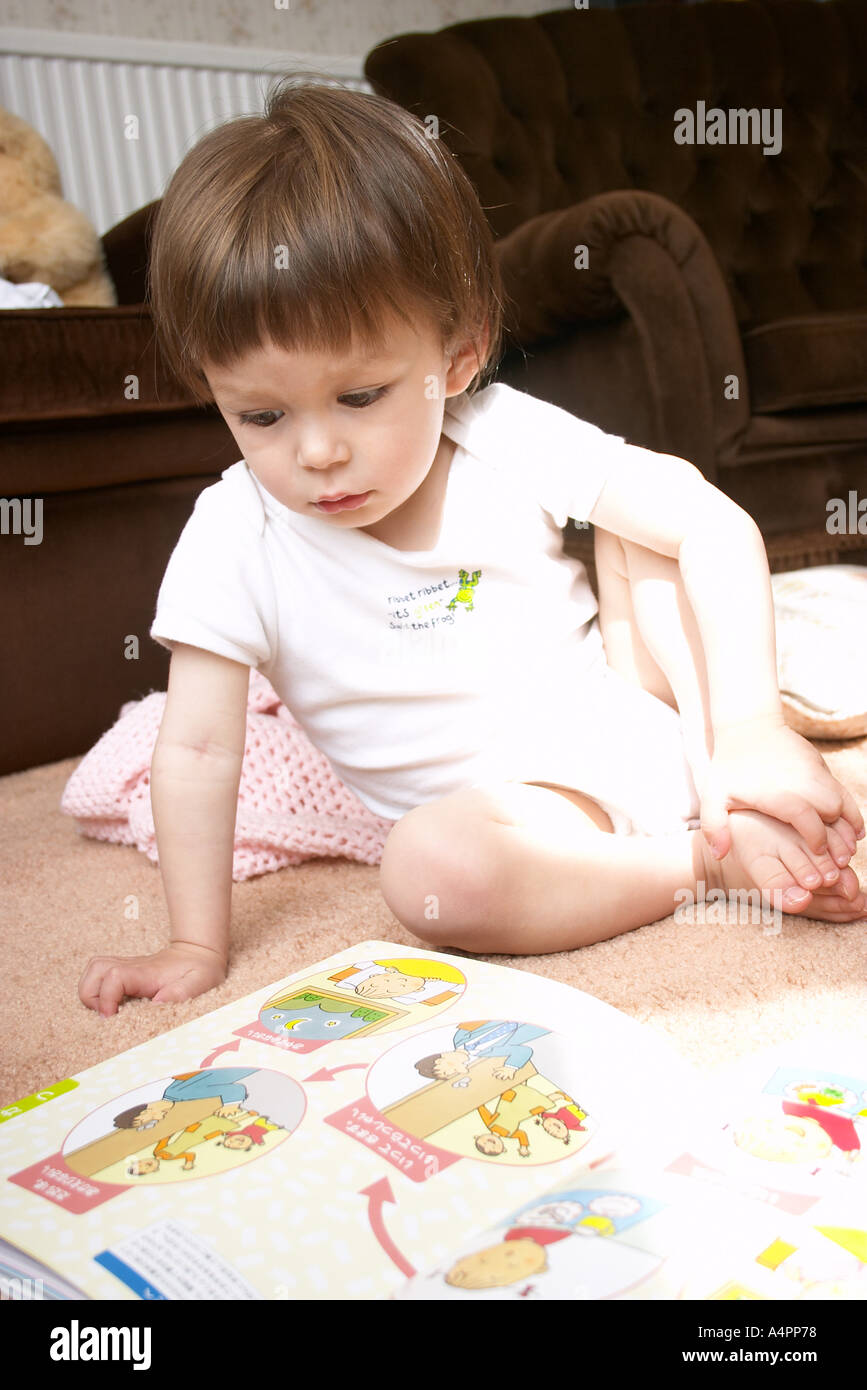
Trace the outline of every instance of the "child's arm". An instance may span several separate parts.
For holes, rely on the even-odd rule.
[[[239,781],[244,754],[249,667],[193,647],[177,644],[172,654],[166,703],[151,765],[151,795],[161,871],[170,920],[171,944],[149,956],[126,958],[99,957],[90,961],[79,984],[81,1001],[103,1015],[114,1014],[125,995],[151,997],[156,1003],[183,1001],[216,986],[225,978],[229,951],[233,846]]]
[[[729,851],[728,809],[753,808],[792,824],[816,853],[825,845],[826,825],[843,816],[860,836],[865,824],[851,795],[831,774],[817,750],[785,725],[777,680],[773,599],[765,548],[758,526],[742,508],[704,479],[699,470],[682,459],[626,445],[589,517],[604,529],[677,560],[702,639],[708,678],[715,746],[710,776],[702,794],[702,828],[719,858]]]

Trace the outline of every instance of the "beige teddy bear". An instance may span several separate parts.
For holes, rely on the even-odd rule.
[[[77,208],[63,199],[59,171],[53,155],[45,140],[23,120],[0,107],[0,277],[17,284],[36,282],[51,285],[65,305],[108,306],[117,303],[115,289],[106,268],[100,240],[88,218]]]

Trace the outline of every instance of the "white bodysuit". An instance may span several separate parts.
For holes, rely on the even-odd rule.
[[[151,636],[165,646],[183,642],[257,667],[337,773],[377,815],[395,819],[420,804],[489,780],[545,781],[577,789],[601,802],[619,833],[665,834],[695,823],[699,807],[675,710],[608,668],[596,615],[597,605],[582,563],[563,554],[561,528],[569,518],[587,522],[623,440],[501,382],[469,396],[447,399],[442,432],[456,443],[448,477],[440,538],[429,551],[399,551],[356,528],[334,527],[327,518],[293,512],[265,490],[242,459],[202,492],[173,552],[161,586]]]

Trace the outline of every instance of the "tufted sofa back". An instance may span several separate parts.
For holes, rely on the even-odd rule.
[[[503,17],[455,24],[436,33],[402,35],[372,50],[364,67],[371,85],[421,116],[437,115],[444,140],[471,176],[496,235],[503,236],[528,219],[610,190],[632,188],[654,191],[676,202],[696,220],[719,258],[741,330],[790,316],[867,308],[867,0],[743,0],[712,0],[695,6],[640,5],[617,11],[564,9],[525,18]],[[778,123],[779,153],[764,153],[774,139],[753,143],[699,143],[699,136],[757,135],[757,128],[728,112],[764,110],[767,136]],[[690,134],[684,111],[693,113],[695,143],[677,143],[674,130]]]

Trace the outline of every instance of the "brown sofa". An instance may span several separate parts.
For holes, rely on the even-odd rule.
[[[564,8],[526,18],[489,18],[392,38],[369,53],[364,71],[372,87],[424,118],[437,117],[441,137],[471,175],[495,233],[509,301],[510,350],[497,376],[636,442],[685,457],[756,518],[780,567],[837,558],[867,558],[867,537],[828,535],[826,501],[867,485],[867,5],[861,0],[712,3],[691,6],[639,5],[617,10]],[[773,110],[781,112],[781,150],[765,155],[764,144],[679,144],[674,139],[676,111],[698,112],[728,110],[768,109],[767,144],[773,146]]]
[[[619,12],[562,10],[528,19],[483,20],[392,41],[367,60],[370,83],[423,114],[438,113],[443,134],[472,175],[494,226],[512,305],[511,345],[499,377],[641,443],[683,454],[752,513],[763,528],[773,569],[837,558],[867,560],[858,536],[829,537],[824,529],[826,499],[864,486],[867,416],[865,225],[867,221],[867,25],[855,0],[761,6],[746,1],[689,8],[637,7]],[[29,546],[19,534],[0,535],[6,657],[0,691],[0,774],[84,752],[114,720],[122,702],[165,687],[168,655],[147,637],[164,564],[200,490],[237,459],[237,448],[216,409],[195,407],[165,371],[144,300],[147,233],[154,203],[107,233],[102,242],[119,297],[117,308],[17,310],[0,313],[0,499],[43,499],[43,543]],[[677,147],[672,140],[672,107],[697,101],[784,106],[784,152],[768,158],[749,149]],[[740,398],[726,402],[721,379],[732,371],[740,376]],[[587,559],[591,533],[570,530],[569,545]],[[573,269],[573,247],[588,245],[589,270]]]
[[[150,315],[144,305],[147,227],[154,204],[127,219],[103,238],[107,266],[118,290],[118,307],[5,310],[0,318],[0,498],[42,498],[42,541],[37,546],[12,533],[0,536],[0,582],[6,650],[0,687],[0,775],[85,752],[114,721],[123,702],[166,687],[169,654],[147,636],[166,562],[199,492],[237,459],[237,448],[216,407],[196,408],[168,374],[156,344]]]

